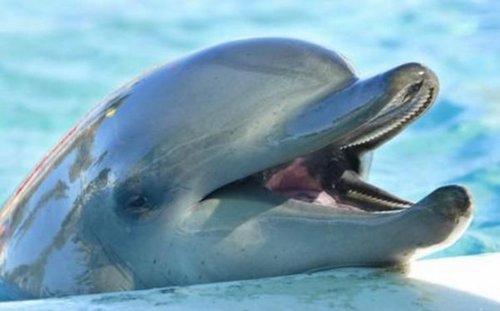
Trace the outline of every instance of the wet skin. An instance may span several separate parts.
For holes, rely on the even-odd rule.
[[[371,151],[397,134],[430,107],[438,92],[438,80],[425,66],[413,63],[403,65],[368,79],[358,79],[343,59],[334,52],[309,43],[288,39],[253,39],[231,42],[206,49],[152,70],[117,91],[83,118],[42,161],[7,202],[1,213],[0,274],[3,279],[31,297],[44,297],[182,285],[282,275],[340,266],[377,266],[401,263],[453,243],[467,227],[473,213],[468,191],[459,186],[442,187],[414,204],[367,183],[364,179],[369,169]]]

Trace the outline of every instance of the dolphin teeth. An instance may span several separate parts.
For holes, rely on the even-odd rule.
[[[420,99],[417,102],[404,116],[397,120],[385,126],[379,128],[372,132],[365,135],[346,145],[341,146],[339,150],[344,150],[353,147],[363,145],[378,139],[394,131],[399,129],[413,120],[421,114],[429,105],[432,100],[434,93],[434,89],[430,88],[426,96],[424,96]],[[402,99],[402,95],[398,94],[392,101],[393,102],[399,101]]]
[[[385,207],[394,208],[408,208],[412,206],[411,204],[386,200],[381,198],[376,197],[369,195],[353,190],[348,190],[345,196],[349,198],[364,201],[370,203],[374,203],[385,206]]]

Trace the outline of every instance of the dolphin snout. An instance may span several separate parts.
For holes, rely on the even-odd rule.
[[[456,221],[461,217],[465,217],[469,218],[472,214],[473,210],[473,205],[470,193],[464,187],[455,185],[450,185],[439,188],[428,196],[433,198],[428,202],[433,208],[433,210],[443,216]]]
[[[438,79],[435,73],[430,69],[423,65],[419,63],[406,63],[395,68],[389,71],[385,74],[388,78],[388,85],[391,90],[400,90],[408,87],[413,85],[413,92],[417,92],[422,86],[425,83],[427,87],[436,88],[439,86]]]

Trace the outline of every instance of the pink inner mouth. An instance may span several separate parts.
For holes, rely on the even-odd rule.
[[[323,189],[323,188],[318,177],[312,176],[305,162],[305,158],[299,157],[292,161],[287,166],[272,174],[272,176],[267,179],[264,184],[267,189],[287,197],[316,204],[331,206],[338,205],[335,199]]]
[[[325,158],[325,154],[320,152],[297,158],[290,162],[277,168],[268,170],[261,175],[263,186],[272,192],[288,198],[332,208],[339,208],[351,210],[386,211],[410,207],[413,203],[404,200],[397,197],[363,181],[346,159],[339,156],[330,156]],[[325,166],[325,159],[331,161]]]

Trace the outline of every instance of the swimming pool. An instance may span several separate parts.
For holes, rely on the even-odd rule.
[[[367,1],[363,4],[289,1],[267,1],[258,3],[221,1],[217,2],[150,1],[146,4],[128,1],[102,3],[93,0],[82,3],[5,1],[0,7],[0,201],[4,201],[38,161],[82,115],[113,89],[145,69],[205,46],[242,37],[267,36],[284,36],[300,38],[332,48],[348,57],[358,70],[358,74],[365,77],[409,61],[417,61],[426,64],[438,74],[442,85],[437,104],[424,117],[395,139],[379,149],[375,156],[371,176],[372,182],[403,197],[418,200],[440,185],[457,183],[469,186],[476,200],[476,214],[473,224],[459,242],[434,256],[445,256],[500,251],[500,156],[500,40],[499,2],[493,1],[400,1],[390,4],[385,1]]]

